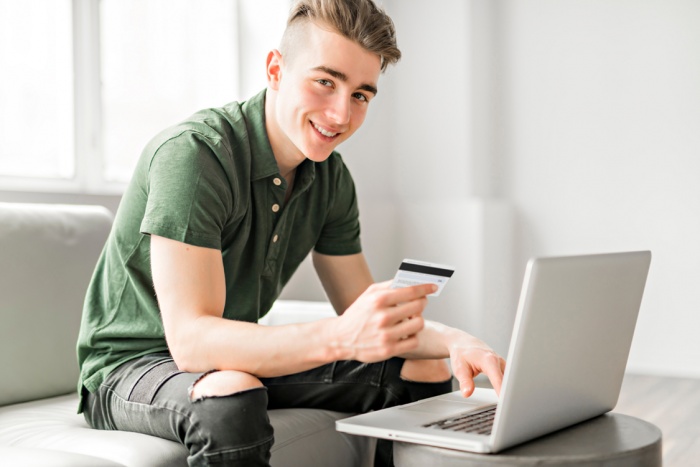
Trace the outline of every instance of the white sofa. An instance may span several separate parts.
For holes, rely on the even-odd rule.
[[[111,226],[112,214],[103,207],[0,203],[0,466],[138,467],[186,466],[186,449],[178,443],[136,433],[92,430],[76,411],[78,402],[76,390],[78,372],[75,349],[84,295],[91,275]],[[270,410],[275,436],[271,462],[273,466],[371,466],[374,449],[374,441],[335,432],[334,421],[347,415],[323,410],[302,409]],[[306,321],[331,312],[328,304],[306,304],[278,302],[264,324],[272,325],[292,321],[291,314]]]

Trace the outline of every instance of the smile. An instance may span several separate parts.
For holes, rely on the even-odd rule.
[[[312,122],[311,122],[313,127],[321,134],[326,137],[332,138],[338,135],[340,133],[336,133],[330,132],[317,125],[316,123]]]

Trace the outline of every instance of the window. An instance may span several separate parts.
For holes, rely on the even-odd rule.
[[[228,0],[189,1],[184,0],[102,0],[100,15],[101,33],[100,40],[103,116],[103,175],[107,181],[128,181],[135,162],[145,143],[159,131],[185,118],[201,108],[220,106],[239,97],[236,68],[237,58],[236,13],[235,4]]]
[[[202,108],[218,106],[248,97],[265,86],[264,61],[266,51],[277,46],[289,5],[288,1],[261,2],[246,0],[0,0],[0,189],[97,193],[120,193],[128,182],[137,159],[146,143],[161,130],[182,120]],[[250,68],[244,62],[252,58],[255,49],[255,79],[249,83]]]
[[[5,0],[0,3],[0,94],[0,173],[16,177],[58,178],[65,179],[75,175],[73,125],[73,68],[71,5],[70,0],[40,0],[28,2],[16,2]]]

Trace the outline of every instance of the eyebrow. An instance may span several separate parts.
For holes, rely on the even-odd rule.
[[[344,82],[348,82],[348,76],[344,73],[334,69],[324,66],[320,66],[313,68],[313,70],[320,71],[324,72]],[[357,88],[363,90],[370,92],[375,95],[377,95],[378,89],[374,86],[370,84],[362,84]]]

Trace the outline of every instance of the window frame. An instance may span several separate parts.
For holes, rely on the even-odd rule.
[[[104,166],[103,133],[103,108],[101,84],[101,47],[100,0],[71,0],[72,15],[73,79],[74,159],[75,169],[72,178],[17,176],[0,174],[0,191],[110,195],[122,195],[128,183],[108,180],[105,176]],[[235,1],[236,21],[238,30],[242,22],[240,1]],[[240,51],[241,44],[239,39],[234,46]],[[240,74],[241,67],[239,65],[236,73]]]
[[[23,191],[96,194],[121,194],[127,184],[121,183],[107,182],[102,178],[101,129],[100,51],[99,0],[71,0],[72,15],[73,80],[74,158],[75,169],[72,178],[18,176],[0,175],[0,186],[3,191]]]

